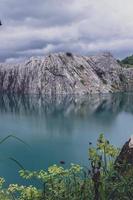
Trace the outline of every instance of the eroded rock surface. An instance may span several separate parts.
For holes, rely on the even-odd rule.
[[[50,94],[48,95],[57,94],[82,94],[99,93],[103,93],[123,91],[133,91],[133,69],[125,69],[120,66],[110,53],[106,53],[100,54],[96,56],[80,56],[64,53],[57,53],[39,58],[31,58],[24,63],[16,64],[0,64],[0,91],[3,92],[15,93],[28,94]]]
[[[133,136],[130,137],[132,138],[128,139],[130,140],[126,142],[122,148],[119,155],[118,156],[115,162],[115,169],[119,172],[126,175],[127,174],[129,175],[130,174],[130,170],[132,170],[133,166]]]

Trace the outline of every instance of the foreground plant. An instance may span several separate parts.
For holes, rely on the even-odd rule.
[[[109,143],[105,138],[102,133],[98,138],[96,147],[92,147],[92,145],[90,142],[89,153],[89,166],[87,169],[79,165],[71,164],[70,168],[63,167],[64,165],[60,166],[54,165],[49,167],[48,170],[34,171],[22,170],[19,172],[21,177],[27,180],[35,179],[39,188],[38,188],[31,185],[25,186],[14,184],[9,185],[8,189],[3,189],[4,180],[1,178],[0,185],[0,199],[3,200],[119,200],[127,200],[133,199],[133,171],[130,165],[130,173],[125,174],[121,174],[115,167],[115,162],[120,150]],[[62,164],[66,164],[63,161]],[[128,163],[126,169],[128,169]]]

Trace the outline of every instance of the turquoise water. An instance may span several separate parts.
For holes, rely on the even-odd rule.
[[[95,143],[95,142],[100,132],[105,133],[106,137],[114,144],[121,146],[133,133],[133,93],[126,93],[122,94],[116,94],[94,95],[83,97],[64,96],[50,97],[46,96],[42,97],[36,96],[18,96],[0,95],[0,137],[3,138],[8,135],[11,134],[15,135],[27,142],[30,147],[28,147],[21,143],[12,139],[0,145],[0,176],[6,177],[7,183],[23,183],[22,179],[18,175],[19,168],[15,163],[8,159],[10,156],[16,159],[27,169],[34,170],[46,168],[50,165],[61,162],[59,160],[64,160],[67,166],[71,163],[79,163],[87,166],[88,162],[87,156],[88,146],[89,142]]]

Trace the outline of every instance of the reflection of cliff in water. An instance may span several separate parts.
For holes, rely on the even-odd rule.
[[[107,115],[112,117],[123,111],[131,113],[133,113],[133,93],[127,93],[121,94],[109,94],[101,95],[81,96],[83,97],[68,95],[70,96],[56,96],[52,97],[46,96],[34,96],[6,95],[0,95],[0,112],[3,113],[7,113],[5,112],[23,115],[43,115],[47,116],[56,114],[62,115],[65,117],[69,116],[69,115],[78,117],[85,118],[89,116],[93,116],[97,115],[98,116]]]

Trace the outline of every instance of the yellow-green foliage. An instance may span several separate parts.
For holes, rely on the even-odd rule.
[[[39,187],[35,187],[31,185],[27,186],[20,185],[16,184],[10,184],[8,188],[5,189],[3,186],[4,182],[5,182],[3,178],[0,178],[0,200],[95,200],[96,195],[96,191],[100,200],[127,200],[133,199],[133,170],[130,171],[130,176],[123,176],[118,173],[114,168],[114,161],[120,151],[108,142],[102,133],[98,138],[96,147],[92,147],[92,144],[89,148],[89,161],[87,169],[79,165],[71,164],[70,168],[66,168],[62,166],[53,165],[48,168],[48,170],[33,171],[23,170],[20,171],[20,176],[28,181],[29,180],[34,179]],[[98,171],[98,176],[95,175],[94,170]]]

